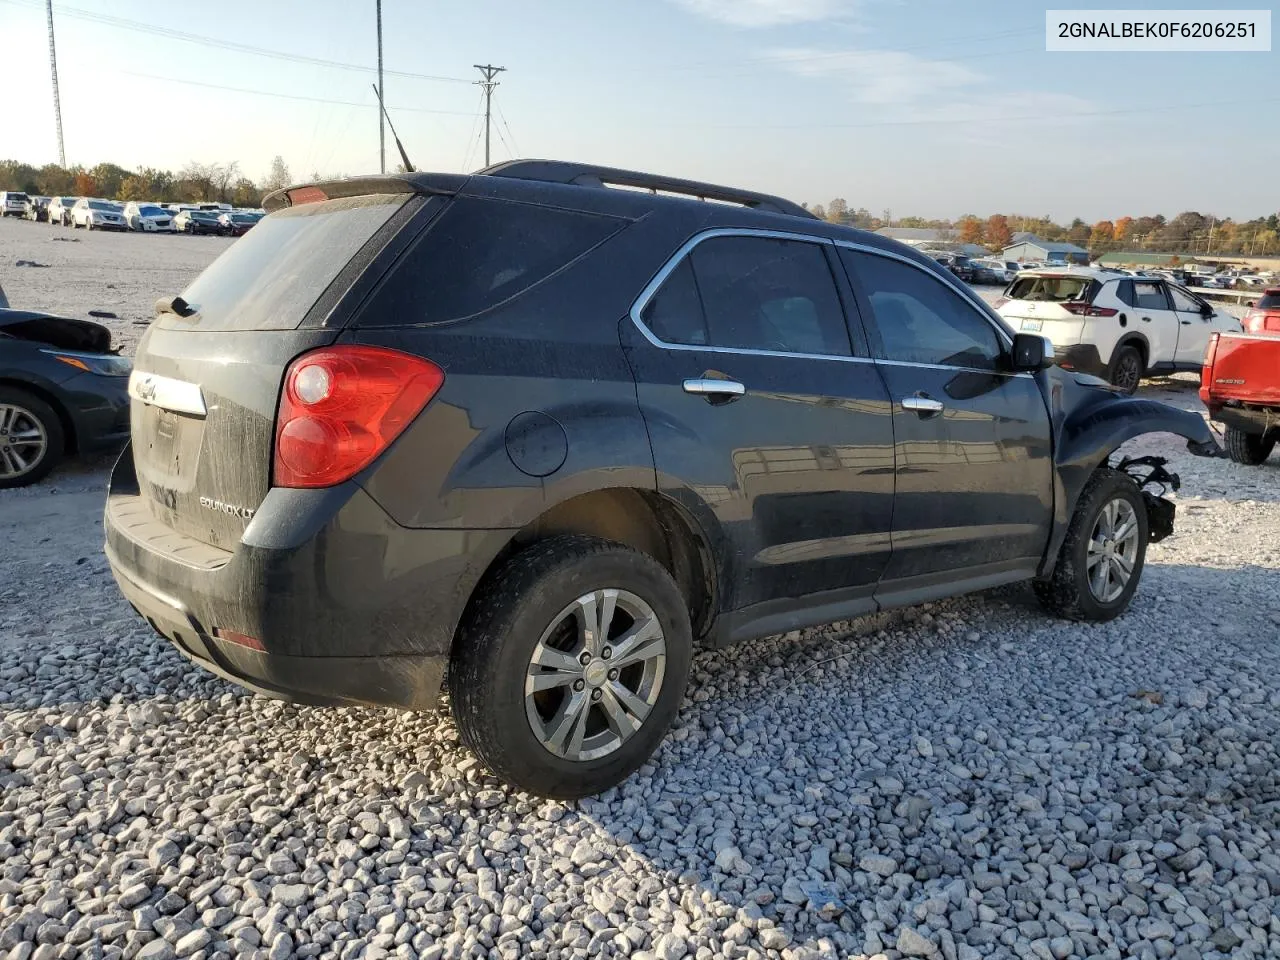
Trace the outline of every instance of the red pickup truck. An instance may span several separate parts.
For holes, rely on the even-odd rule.
[[[1239,464],[1258,465],[1267,460],[1280,436],[1280,331],[1249,333],[1215,333],[1211,335],[1202,366],[1200,396],[1207,407],[1211,418],[1225,425],[1225,449],[1230,458]]]

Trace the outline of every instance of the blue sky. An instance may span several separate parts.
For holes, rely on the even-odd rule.
[[[386,77],[391,115],[416,166],[453,172],[479,167],[477,62],[507,66],[494,99],[504,119],[494,137],[494,160],[517,155],[578,159],[730,183],[823,204],[837,195],[878,214],[944,216],[1001,211],[1092,219],[1191,209],[1239,218],[1276,212],[1280,161],[1280,64],[1276,53],[1046,54],[1043,12],[1065,2],[886,0],[383,0],[384,48],[387,68],[450,79]],[[296,176],[377,172],[377,116],[370,73],[264,56],[140,32],[121,20],[329,61],[375,64],[374,0],[224,0],[216,4],[163,0],[78,0],[54,5],[68,162],[178,168],[190,160],[237,162],[255,180],[280,153]],[[0,155],[38,163],[56,160],[43,0],[0,0],[0,88],[6,92]],[[234,92],[225,86],[356,105]],[[1195,7],[1168,1],[1146,7]]]

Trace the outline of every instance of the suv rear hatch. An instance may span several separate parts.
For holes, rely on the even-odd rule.
[[[999,313],[1016,331],[1041,333],[1047,336],[1058,346],[1068,346],[1081,342],[1086,318],[1101,315],[1093,306],[1093,301],[1102,286],[1094,277],[1065,273],[1043,273],[1027,276],[1019,276],[1010,283],[997,307]]]
[[[274,425],[283,374],[290,361],[303,352],[333,343],[340,331],[344,299],[360,298],[375,279],[366,268],[423,204],[404,182],[376,181],[391,191],[326,200],[320,188],[293,190],[294,200],[315,199],[274,212],[225,252],[171,304],[158,303],[158,315],[139,346],[130,383],[132,448],[140,501],[168,528],[226,551],[233,550],[270,487]]]

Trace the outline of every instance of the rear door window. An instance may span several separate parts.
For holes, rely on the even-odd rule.
[[[1272,309],[1270,310],[1280,309],[1280,291],[1274,292],[1269,291],[1265,294],[1257,301],[1256,306],[1259,309]]]
[[[1158,282],[1144,281],[1134,281],[1134,295],[1135,301],[1134,306],[1139,309],[1160,310],[1166,310],[1170,308],[1163,284]]]
[[[461,196],[448,205],[401,261],[392,280],[378,292],[376,300],[366,311],[364,325],[432,324],[472,317],[507,302],[578,259],[628,224],[627,220],[539,205]],[[260,223],[247,237],[261,229]]]
[[[830,356],[851,356],[851,343],[837,289],[823,244],[755,236],[725,236],[704,240],[680,263],[647,306],[641,317],[655,335],[667,342],[734,349]]]
[[[156,325],[209,331],[295,329],[341,271],[407,201],[405,193],[338,199],[286,208],[264,218],[217,259],[181,295],[197,314],[183,319],[166,312],[157,317]]]

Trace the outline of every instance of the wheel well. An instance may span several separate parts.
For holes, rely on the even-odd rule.
[[[0,378],[0,386],[9,387],[25,391],[40,399],[50,406],[58,417],[64,434],[64,453],[75,455],[78,451],[78,443],[73,420],[56,396],[41,388],[26,381],[4,378]]]
[[[694,638],[703,636],[710,628],[714,613],[716,591],[714,562],[708,545],[694,523],[676,503],[654,492],[629,488],[615,488],[579,495],[552,507],[517,533],[491,563],[480,580],[480,586],[511,556],[535,542],[558,535],[573,534],[592,536],[626,545],[655,559],[670,573],[687,601]]]
[[[1150,366],[1150,349],[1146,338],[1139,334],[1129,334],[1117,342],[1113,355],[1124,347],[1131,346],[1137,349],[1141,357],[1144,374]]]

